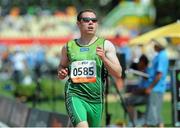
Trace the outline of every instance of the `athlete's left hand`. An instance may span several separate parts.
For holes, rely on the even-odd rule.
[[[103,60],[105,57],[105,51],[102,49],[104,48],[98,47],[96,49],[96,54]]]

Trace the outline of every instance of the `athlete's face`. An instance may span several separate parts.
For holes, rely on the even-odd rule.
[[[97,22],[98,22],[95,14],[91,12],[86,12],[82,13],[80,21],[77,22],[77,24],[81,32],[81,33],[86,34],[90,34],[94,35],[96,32],[98,24]]]

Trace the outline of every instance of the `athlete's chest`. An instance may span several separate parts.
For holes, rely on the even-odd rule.
[[[98,59],[98,57],[96,53],[96,48],[92,47],[77,47],[76,49],[72,49],[70,55],[71,56],[69,56],[71,61],[84,60],[94,60]]]

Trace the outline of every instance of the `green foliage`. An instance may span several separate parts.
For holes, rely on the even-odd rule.
[[[180,15],[180,1],[178,0],[154,0],[154,4],[156,8],[156,14],[157,12],[156,19],[156,25],[158,26],[162,26],[176,21],[176,19],[177,21]]]
[[[23,84],[17,85],[11,80],[6,80],[8,81],[1,81],[0,84],[0,91],[2,92],[1,94],[9,96],[14,96],[12,95],[16,92],[19,96],[23,96],[27,97],[27,98],[32,96],[38,88],[38,84],[34,80],[31,84],[27,85]],[[57,80],[55,76],[53,78],[49,78],[49,76],[45,76],[41,78],[39,84],[40,88],[39,93],[40,91],[40,98],[46,98],[51,99],[51,98],[56,96],[60,96],[64,95],[64,82]]]

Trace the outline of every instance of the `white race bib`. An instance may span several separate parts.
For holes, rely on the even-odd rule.
[[[72,62],[71,67],[71,72],[70,76],[73,82],[76,83],[91,82],[96,82],[96,61],[94,60],[84,60],[80,61],[76,61]]]

